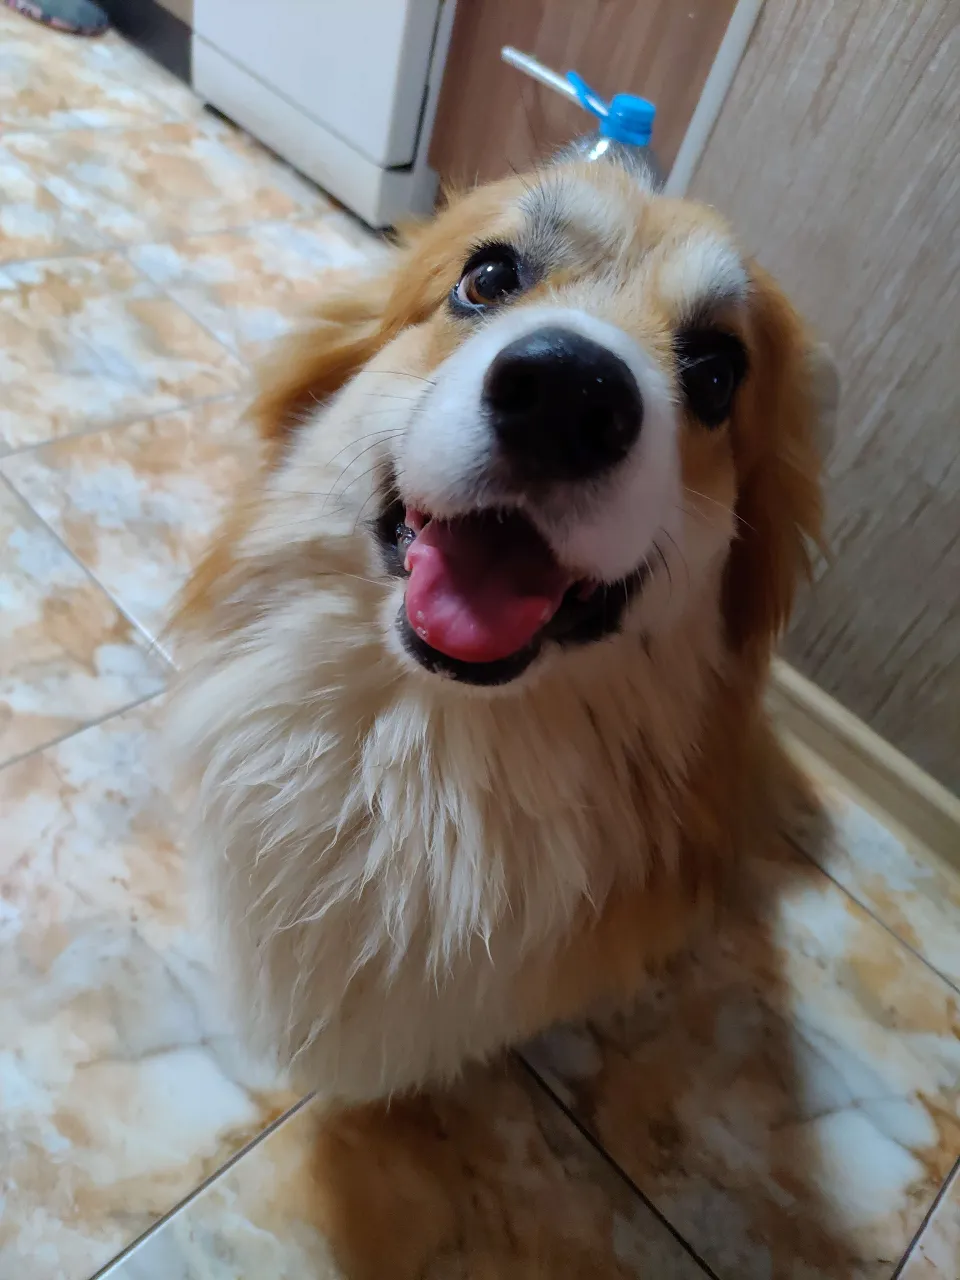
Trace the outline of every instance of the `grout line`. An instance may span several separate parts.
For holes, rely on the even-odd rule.
[[[910,954],[960,997],[960,986],[940,970],[918,950],[903,938],[868,904],[863,901],[826,868],[789,832],[783,831],[783,837],[791,847],[815,868],[870,918],[904,950]]]
[[[514,1057],[548,1098],[555,1104],[604,1162],[646,1207],[710,1280],[721,1280],[717,1274],[692,1246],[609,1152],[596,1135],[588,1128],[523,1055],[521,1051],[514,1051]]]
[[[320,220],[335,215],[351,217],[372,239],[381,240],[378,236],[316,184],[302,175],[296,174],[298,180],[308,184],[314,190],[298,194],[286,189],[284,183],[278,179],[270,184],[296,206],[295,211],[287,215],[254,218],[238,223],[228,223],[191,231],[174,231],[168,234],[158,233],[157,229],[150,227],[150,233],[139,239],[124,240],[98,228],[95,217],[89,210],[74,208],[50,188],[47,178],[35,172],[28,162],[13,151],[8,151],[10,158],[69,215],[86,221],[93,233],[101,238],[97,245],[55,253],[0,259],[0,272],[8,267],[74,258],[88,258],[111,252],[125,252],[149,245],[179,244],[201,236],[210,236],[244,232],[262,225]],[[0,124],[0,149],[4,149],[9,134],[4,135]],[[22,136],[31,136],[36,130],[22,130]],[[121,205],[125,213],[132,212]]]
[[[121,251],[130,268],[144,281],[148,283],[207,334],[231,359],[233,363],[238,364],[249,379],[251,363],[241,355],[239,347],[233,344],[229,344],[221,337],[204,321],[196,315],[167,289],[152,279],[130,256],[133,246]]]
[[[56,747],[86,731],[103,725],[109,721],[137,709],[154,700],[160,699],[167,693],[166,686],[113,709],[103,715],[86,721],[50,740],[27,751],[19,753],[0,763],[0,772],[33,757],[42,754],[49,749]]]
[[[955,1183],[960,1187],[960,1157],[951,1169],[908,1245],[890,1280],[901,1280],[905,1273],[905,1268],[911,1260],[934,1216]]]
[[[242,1159],[256,1148],[284,1124],[293,1118],[312,1101],[315,1095],[311,1093],[302,1098],[279,1117],[272,1122],[253,1139],[227,1159],[225,1163],[202,1180],[196,1187],[129,1244],[92,1275],[88,1280],[102,1280],[116,1270],[131,1256],[210,1187],[224,1176]]]
[[[216,231],[190,233],[174,239],[145,241],[137,244],[124,246],[120,251],[132,269],[145,281],[175,305],[208,334],[214,341],[237,361],[249,375],[251,367],[260,357],[256,354],[245,354],[242,346],[233,339],[227,340],[215,332],[201,315],[175,294],[176,284],[169,286],[156,281],[131,255],[137,249],[154,245],[177,247],[207,236],[248,233],[257,227],[270,226],[290,226],[334,217],[340,211],[328,209],[319,213],[302,212],[287,218],[269,218],[232,226]],[[363,254],[363,248],[349,240],[346,234],[341,234],[345,245],[358,254]],[[327,269],[333,270],[341,269],[332,262]]]
[[[113,606],[119,614],[145,643],[149,657],[160,664],[159,674],[167,678],[176,673],[177,667],[158,642],[96,575],[90,567],[75,554],[60,534],[29,502],[15,487],[7,475],[0,469],[0,481],[43,527],[65,553],[81,570],[86,577]]]
[[[20,457],[68,442],[85,438],[104,432],[111,432],[212,404],[245,397],[246,389],[240,385],[236,390],[216,393],[193,400],[183,402],[151,412],[142,410],[128,417],[91,425],[67,434],[16,446],[0,453],[0,474],[3,474],[3,464],[10,458]]]
[[[343,218],[346,211],[333,207],[310,209],[299,205],[297,211],[288,215],[256,218],[236,224],[231,223],[189,231],[175,231],[170,234],[150,234],[137,240],[122,240],[97,229],[90,213],[74,209],[50,189],[43,180],[30,173],[30,177],[69,215],[87,220],[93,232],[102,238],[98,244],[70,249],[63,252],[0,259],[0,273],[11,267],[62,261],[68,259],[86,260],[110,254],[126,254],[139,248],[182,244],[199,238],[248,232],[260,226],[275,225],[279,226],[322,220],[338,215]],[[375,233],[368,231],[369,238],[381,242]]]
[[[0,264],[0,275],[6,266],[19,265],[41,265],[45,262],[71,260],[86,262],[110,256],[122,260],[138,278],[139,282],[147,284],[154,291],[155,295],[168,301],[206,333],[243,373],[249,374],[249,366],[240,355],[238,350],[228,345],[206,324],[185,307],[170,291],[147,274],[131,257],[132,251],[146,244],[165,244],[170,242],[151,240],[132,245],[118,244],[85,253],[73,253],[21,260],[17,263]],[[139,414],[137,420],[148,415]],[[219,396],[231,393],[215,393]],[[0,453],[0,458],[8,455]]]
[[[247,233],[261,227],[298,225],[304,223],[323,221],[338,216],[343,219],[349,212],[335,207],[313,210],[301,208],[287,216],[275,216],[228,224],[209,229],[181,232],[165,237],[154,237],[134,242],[128,242],[115,246],[128,252],[143,248],[156,246],[181,245],[207,237]],[[384,242],[376,233],[367,230],[366,235],[379,246]],[[352,248],[361,248],[349,239],[346,233],[339,233]]]
[[[0,137],[4,138],[23,135],[37,135],[48,138],[61,136],[79,132],[114,135],[127,132],[138,133],[190,122],[172,115],[169,119],[160,120],[152,119],[146,122],[131,122],[126,124],[106,125],[95,125],[87,123],[72,124],[59,127],[44,127],[35,123],[9,122],[0,117]]]
[[[41,265],[47,262],[57,262],[72,258],[85,260],[116,252],[118,246],[109,241],[102,240],[98,244],[85,247],[78,246],[65,252],[0,259],[0,275],[9,268],[35,264]],[[75,211],[59,201],[62,208],[75,215]],[[48,194],[52,195],[41,181],[37,183]]]

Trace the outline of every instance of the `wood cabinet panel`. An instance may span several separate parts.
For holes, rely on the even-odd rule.
[[[460,0],[431,148],[431,162],[444,180],[457,186],[504,176],[511,168],[524,169],[589,127],[589,117],[573,104],[500,62],[501,45],[512,44],[561,72],[574,68],[607,97],[617,91],[634,91],[655,101],[658,111],[654,145],[665,170],[672,163],[735,4],[733,0],[509,0]]]

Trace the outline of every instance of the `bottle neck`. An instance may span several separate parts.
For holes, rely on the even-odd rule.
[[[660,191],[664,184],[664,178],[655,157],[650,148],[624,144],[596,133],[582,137],[574,144],[575,153],[589,161],[608,160],[636,173],[641,182],[655,192]]]

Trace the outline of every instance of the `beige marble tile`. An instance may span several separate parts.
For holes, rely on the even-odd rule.
[[[960,1275],[960,1167],[958,1167],[933,1215],[907,1259],[899,1280],[956,1280]]]
[[[59,67],[66,57],[84,70],[78,86],[74,80],[60,81],[61,97],[52,99],[54,117],[72,97],[79,97],[83,108],[90,76],[94,75],[113,86],[118,82],[134,86],[153,103],[153,111],[145,102],[143,111],[157,119],[193,117],[202,110],[203,104],[190,88],[113,30],[99,39],[80,41],[65,37],[24,19],[0,6],[0,43],[9,51],[15,50],[21,60],[28,59],[32,66],[39,62]]]
[[[120,74],[110,65],[109,52],[118,39],[110,36],[106,41],[83,41],[38,25],[0,7],[0,129],[16,128],[54,130],[134,126],[169,118],[170,113],[161,100],[149,94],[132,76]]]
[[[373,234],[359,232],[352,220],[342,213],[309,220],[263,223],[243,230],[180,240],[174,243],[138,246],[131,253],[132,260],[149,278],[162,287],[222,341],[251,360],[261,355],[266,347],[306,313],[328,287],[331,270],[364,268],[384,259],[388,250]]]
[[[383,1241],[369,1270],[350,1270],[350,1280],[376,1275],[396,1280],[584,1280],[595,1277],[632,1277],[638,1280],[699,1280],[705,1273],[539,1089],[517,1070],[474,1071],[452,1096],[414,1112],[398,1103],[392,1129],[398,1146],[369,1152],[362,1142],[341,1190],[348,1195],[357,1187],[356,1229],[362,1244]],[[310,1105],[279,1128],[109,1274],[112,1280],[333,1280],[343,1274],[334,1261],[318,1210],[317,1169],[325,1159],[320,1112]]]
[[[257,442],[252,426],[243,419],[243,401],[230,398],[128,425],[91,433],[14,455],[0,464],[0,470],[146,633],[166,649],[165,631],[176,595],[210,540],[224,509],[257,462]]]
[[[75,253],[104,247],[105,243],[90,219],[64,207],[27,169],[0,146],[0,263],[17,260]]]
[[[9,133],[3,141],[7,149],[67,207],[94,220],[101,233],[119,243],[168,240],[268,220],[301,216],[331,208],[326,198],[242,133],[209,115],[130,131],[74,130],[67,132]]]
[[[89,578],[46,527],[0,482],[0,763],[35,749],[159,690],[166,680],[167,666],[131,628],[105,593]]]
[[[158,104],[158,118],[192,119],[203,111],[204,103],[187,85],[146,54],[112,30],[105,38],[89,42],[83,51],[86,66],[99,68],[106,74],[134,84]]]
[[[804,858],[786,848],[750,859],[744,918],[721,931],[698,958],[658,985],[630,1016],[599,1029],[557,1031],[531,1050],[534,1060],[650,1198],[723,1280],[888,1280],[960,1151],[960,1011],[957,993]]]
[[[188,1194],[294,1100],[243,1062],[210,974],[205,931],[192,915],[197,901],[173,836],[169,800],[158,792],[150,752],[156,730],[157,704],[147,704],[0,770],[0,799],[4,836],[0,846],[0,1181],[0,1276],[36,1280],[85,1280]]]
[[[823,803],[822,813],[798,813],[791,824],[790,835],[794,842],[861,903],[955,987],[960,989],[960,875],[948,865],[911,849],[868,811],[832,786],[820,786]]]
[[[13,264],[0,268],[0,452],[152,413],[236,389],[246,378],[244,367],[177,304],[140,275],[120,254],[106,254]]]

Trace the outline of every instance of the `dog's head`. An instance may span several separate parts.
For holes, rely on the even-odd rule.
[[[256,558],[291,557],[322,541],[339,569],[379,594],[370,616],[393,662],[472,686],[510,686],[600,642],[661,634],[691,610],[713,609],[730,651],[766,655],[785,620],[819,525],[817,386],[809,342],[794,312],[765,273],[742,256],[725,222],[705,205],[657,197],[616,163],[569,162],[474,191],[415,234],[381,272],[331,294],[313,328],[288,342],[257,409],[270,450],[267,480],[241,525]],[[224,572],[224,548],[199,573],[200,594],[215,592]],[[300,566],[295,590],[310,592],[310,573]]]

